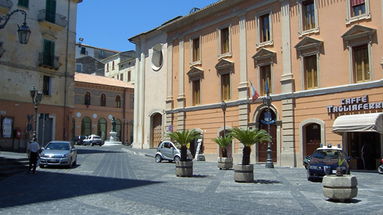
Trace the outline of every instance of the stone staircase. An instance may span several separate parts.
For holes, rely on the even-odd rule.
[[[0,154],[0,180],[15,174],[22,172],[27,172],[29,163],[28,160],[28,158],[18,158],[2,157]]]

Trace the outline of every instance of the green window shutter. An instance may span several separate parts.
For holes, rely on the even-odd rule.
[[[19,6],[27,8],[29,7],[29,0],[19,0],[18,2],[18,6]]]
[[[50,22],[55,23],[56,11],[56,0],[46,0],[46,20]]]
[[[43,64],[46,65],[50,66],[54,66],[54,59],[55,47],[55,43],[53,41],[45,40],[44,39],[44,43],[43,60]]]

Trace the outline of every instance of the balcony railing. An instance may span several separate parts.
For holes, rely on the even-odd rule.
[[[57,56],[50,56],[43,53],[39,53],[39,66],[41,67],[45,67],[47,68],[56,70],[59,69],[60,65],[59,61],[59,57]]]
[[[62,15],[55,13],[57,14],[53,14],[48,11],[44,9],[42,10],[40,10],[38,14],[38,21],[41,22],[47,22],[55,24],[62,27],[66,27],[67,23],[66,17]]]
[[[0,12],[2,12],[7,13],[9,9],[13,6],[13,4],[11,0],[0,0]]]

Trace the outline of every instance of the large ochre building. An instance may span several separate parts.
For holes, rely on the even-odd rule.
[[[183,17],[178,17],[150,31],[132,38],[137,47],[137,84],[136,101],[145,109],[149,105],[152,109],[138,115],[144,126],[137,124],[136,131],[142,135],[134,143],[135,147],[155,147],[159,138],[154,138],[158,131],[158,124],[155,118],[161,117],[161,139],[166,138],[166,132],[185,129],[195,129],[203,135],[203,152],[207,159],[215,159],[218,155],[218,146],[211,140],[223,133],[225,120],[225,128],[246,127],[269,129],[273,138],[272,153],[275,165],[286,166],[302,166],[302,161],[305,156],[310,154],[321,144],[341,145],[351,158],[350,166],[355,169],[375,169],[378,160],[383,156],[383,132],[382,128],[383,106],[383,0],[349,0],[333,1],[311,0],[222,0]],[[252,160],[257,163],[265,162],[267,143],[254,146],[252,152]],[[265,122],[268,108],[263,101],[267,84],[272,98],[271,108],[271,120],[275,121],[269,128]],[[239,142],[233,142],[230,149],[234,159],[238,160],[242,147]],[[142,81],[160,74],[165,80],[157,79],[161,84],[152,85]],[[154,96],[166,92],[166,98],[159,101],[140,96],[144,90],[146,95]],[[251,100],[251,83],[261,96],[255,101]],[[160,35],[163,39],[153,44],[153,40],[149,41],[151,35]],[[222,107],[222,101],[226,103],[225,119]],[[158,63],[163,57],[163,64]]]

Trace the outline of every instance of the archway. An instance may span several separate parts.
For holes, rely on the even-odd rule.
[[[270,109],[264,108],[261,112],[258,118],[258,122],[259,126],[258,129],[263,129],[269,132],[272,137],[272,142],[271,146],[272,152],[272,158],[273,162],[277,162],[277,140],[276,135],[277,127],[275,121],[276,123],[276,115],[273,109]],[[257,147],[257,162],[266,162],[267,156],[267,149],[268,143],[258,143],[256,147]],[[271,121],[275,122],[271,124],[266,124]]]
[[[107,136],[107,123],[106,119],[102,118],[101,117],[98,121],[97,134],[102,138],[100,139],[105,140]]]
[[[159,113],[154,113],[151,117],[151,135],[150,148],[154,148],[158,146],[158,145],[162,139],[162,115]]]
[[[86,136],[91,135],[92,131],[91,119],[89,117],[85,117],[82,119],[81,130],[81,134],[82,136]]]

